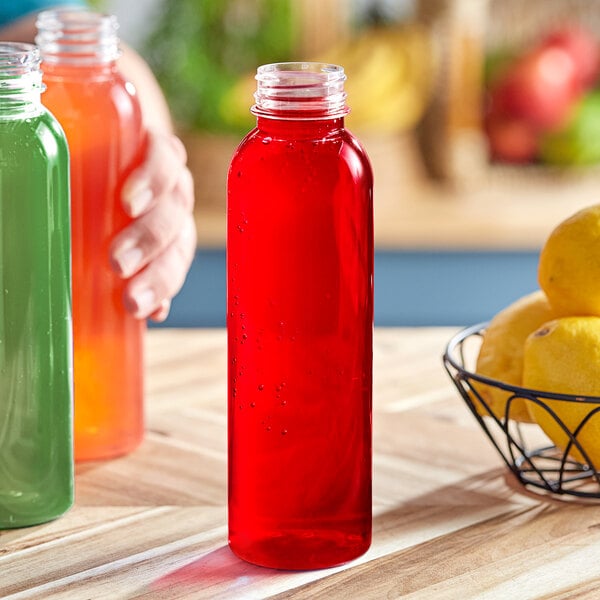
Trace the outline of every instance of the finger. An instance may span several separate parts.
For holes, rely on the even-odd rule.
[[[110,260],[114,271],[123,278],[130,277],[145,266],[168,247],[176,239],[185,223],[190,219],[190,214],[178,203],[172,206],[164,202],[156,205],[147,212],[138,218],[116,236],[111,245]]]
[[[171,137],[169,138],[174,150],[179,157],[182,164],[186,164],[188,159],[187,152],[186,148],[181,139],[175,135],[171,135]]]
[[[165,299],[169,300],[177,294],[183,285],[194,255],[196,244],[196,234],[193,220],[191,216],[186,222],[184,227],[174,242],[170,245],[144,269],[133,277],[125,289],[124,300],[126,308],[137,318],[146,318],[160,309],[162,303]]]
[[[186,166],[180,174],[174,194],[174,199],[179,201],[185,209],[191,212],[193,211],[195,202],[194,181],[190,170]]]
[[[159,307],[155,312],[151,314],[149,318],[158,323],[164,322],[169,315],[171,304],[171,300],[165,299],[160,303]]]
[[[150,133],[148,139],[148,146],[144,163],[130,175],[123,187],[122,194],[122,203],[127,213],[133,217],[137,217],[152,207],[160,197],[175,187],[184,169],[187,158],[182,142],[174,136]]]
[[[116,236],[112,243],[110,259],[115,272],[123,277],[129,277],[144,266],[165,248],[176,236],[186,215],[181,211],[192,213],[194,206],[194,184],[192,176],[188,169],[184,168],[175,188],[148,212],[140,217]]]

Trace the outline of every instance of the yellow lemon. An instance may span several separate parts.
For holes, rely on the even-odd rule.
[[[476,373],[510,385],[522,386],[524,344],[527,337],[544,323],[556,317],[544,293],[539,290],[521,298],[498,313],[490,322],[484,334],[476,365]],[[478,390],[496,417],[502,419],[505,415],[506,403],[511,394],[503,390],[487,386],[478,386]],[[530,415],[523,400],[518,399],[511,402],[509,409],[509,418],[520,421],[531,421]],[[478,411],[483,414],[484,408]]]
[[[549,322],[530,335],[525,342],[523,380],[524,386],[535,390],[579,396],[580,401],[545,400],[544,404],[554,412],[573,435],[581,425],[577,439],[596,468],[600,470],[600,412],[593,413],[589,420],[582,424],[594,410],[600,411],[600,403],[584,402],[582,397],[600,396],[600,317],[590,316],[586,317],[565,317]],[[569,442],[569,437],[547,409],[530,401],[529,406],[532,416],[556,446],[564,450]],[[577,448],[572,448],[568,452],[580,462],[587,462]]]
[[[579,211],[558,225],[551,233],[541,251],[538,268],[538,278],[540,286],[547,296],[551,305],[560,316],[587,315],[600,316],[600,205],[594,205]]]

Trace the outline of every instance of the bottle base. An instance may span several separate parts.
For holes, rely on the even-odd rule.
[[[75,453],[74,459],[76,463],[108,460],[117,458],[131,453],[141,444],[144,438],[144,434],[142,431],[140,434],[125,441],[117,444],[108,442],[102,442],[99,440],[88,440],[78,443],[76,438],[74,447]]]
[[[234,554],[245,561],[259,566],[283,570],[314,570],[335,567],[355,559],[362,555],[369,549],[371,541],[370,536],[354,535],[329,530],[323,531],[318,531],[283,532],[259,538],[247,538],[241,539],[241,536],[230,536],[229,545]]]
[[[7,509],[7,504],[4,500],[2,492],[0,494],[0,530],[5,530],[31,527],[43,524],[59,519],[72,508],[74,500],[72,496],[60,502],[55,501],[54,505],[50,511],[47,510],[47,504],[51,501],[40,497],[37,493],[30,498],[21,495],[20,499],[23,505],[19,508]],[[38,505],[42,499],[45,503],[46,513],[32,508],[28,513],[26,505]],[[11,499],[14,504],[14,495]]]

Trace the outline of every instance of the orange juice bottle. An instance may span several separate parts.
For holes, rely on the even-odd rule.
[[[116,17],[79,9],[59,9],[39,13],[37,42],[42,55],[44,79],[47,88],[43,101],[65,130],[71,154],[72,224],[72,246],[75,424],[75,460],[105,459],[129,452],[139,444],[143,436],[143,359],[142,346],[145,323],[126,313],[122,298],[124,283],[110,268],[109,247],[114,235],[131,221],[121,206],[120,192],[126,176],[142,161],[144,146],[141,111],[134,87],[119,74],[116,63],[119,54]]]

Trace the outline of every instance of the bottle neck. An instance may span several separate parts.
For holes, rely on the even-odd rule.
[[[44,89],[40,67],[40,57],[39,50],[31,44],[8,42],[0,42],[0,118],[21,118],[37,114],[42,111],[41,94]]]
[[[344,117],[304,118],[299,119],[270,117],[257,116],[257,129],[267,136],[271,136],[275,138],[280,138],[297,140],[322,139],[339,134],[344,128]]]
[[[330,64],[306,62],[302,63],[277,63],[260,66],[256,76],[257,88],[255,95],[255,104],[251,111],[260,119],[287,120],[296,122],[305,120],[312,121],[337,120],[344,117],[349,111],[346,102],[346,94],[344,90],[345,74],[342,67]]]
[[[39,48],[46,69],[56,65],[74,67],[100,67],[113,68],[120,53],[117,33],[118,23],[115,17],[94,12],[86,9],[65,8],[40,12],[36,22],[38,32],[35,40]]]
[[[54,80],[68,81],[75,82],[79,81],[85,84],[96,81],[101,82],[114,78],[118,71],[116,62],[106,63],[71,63],[53,62],[47,63],[44,59],[43,66],[43,78],[48,83]]]

